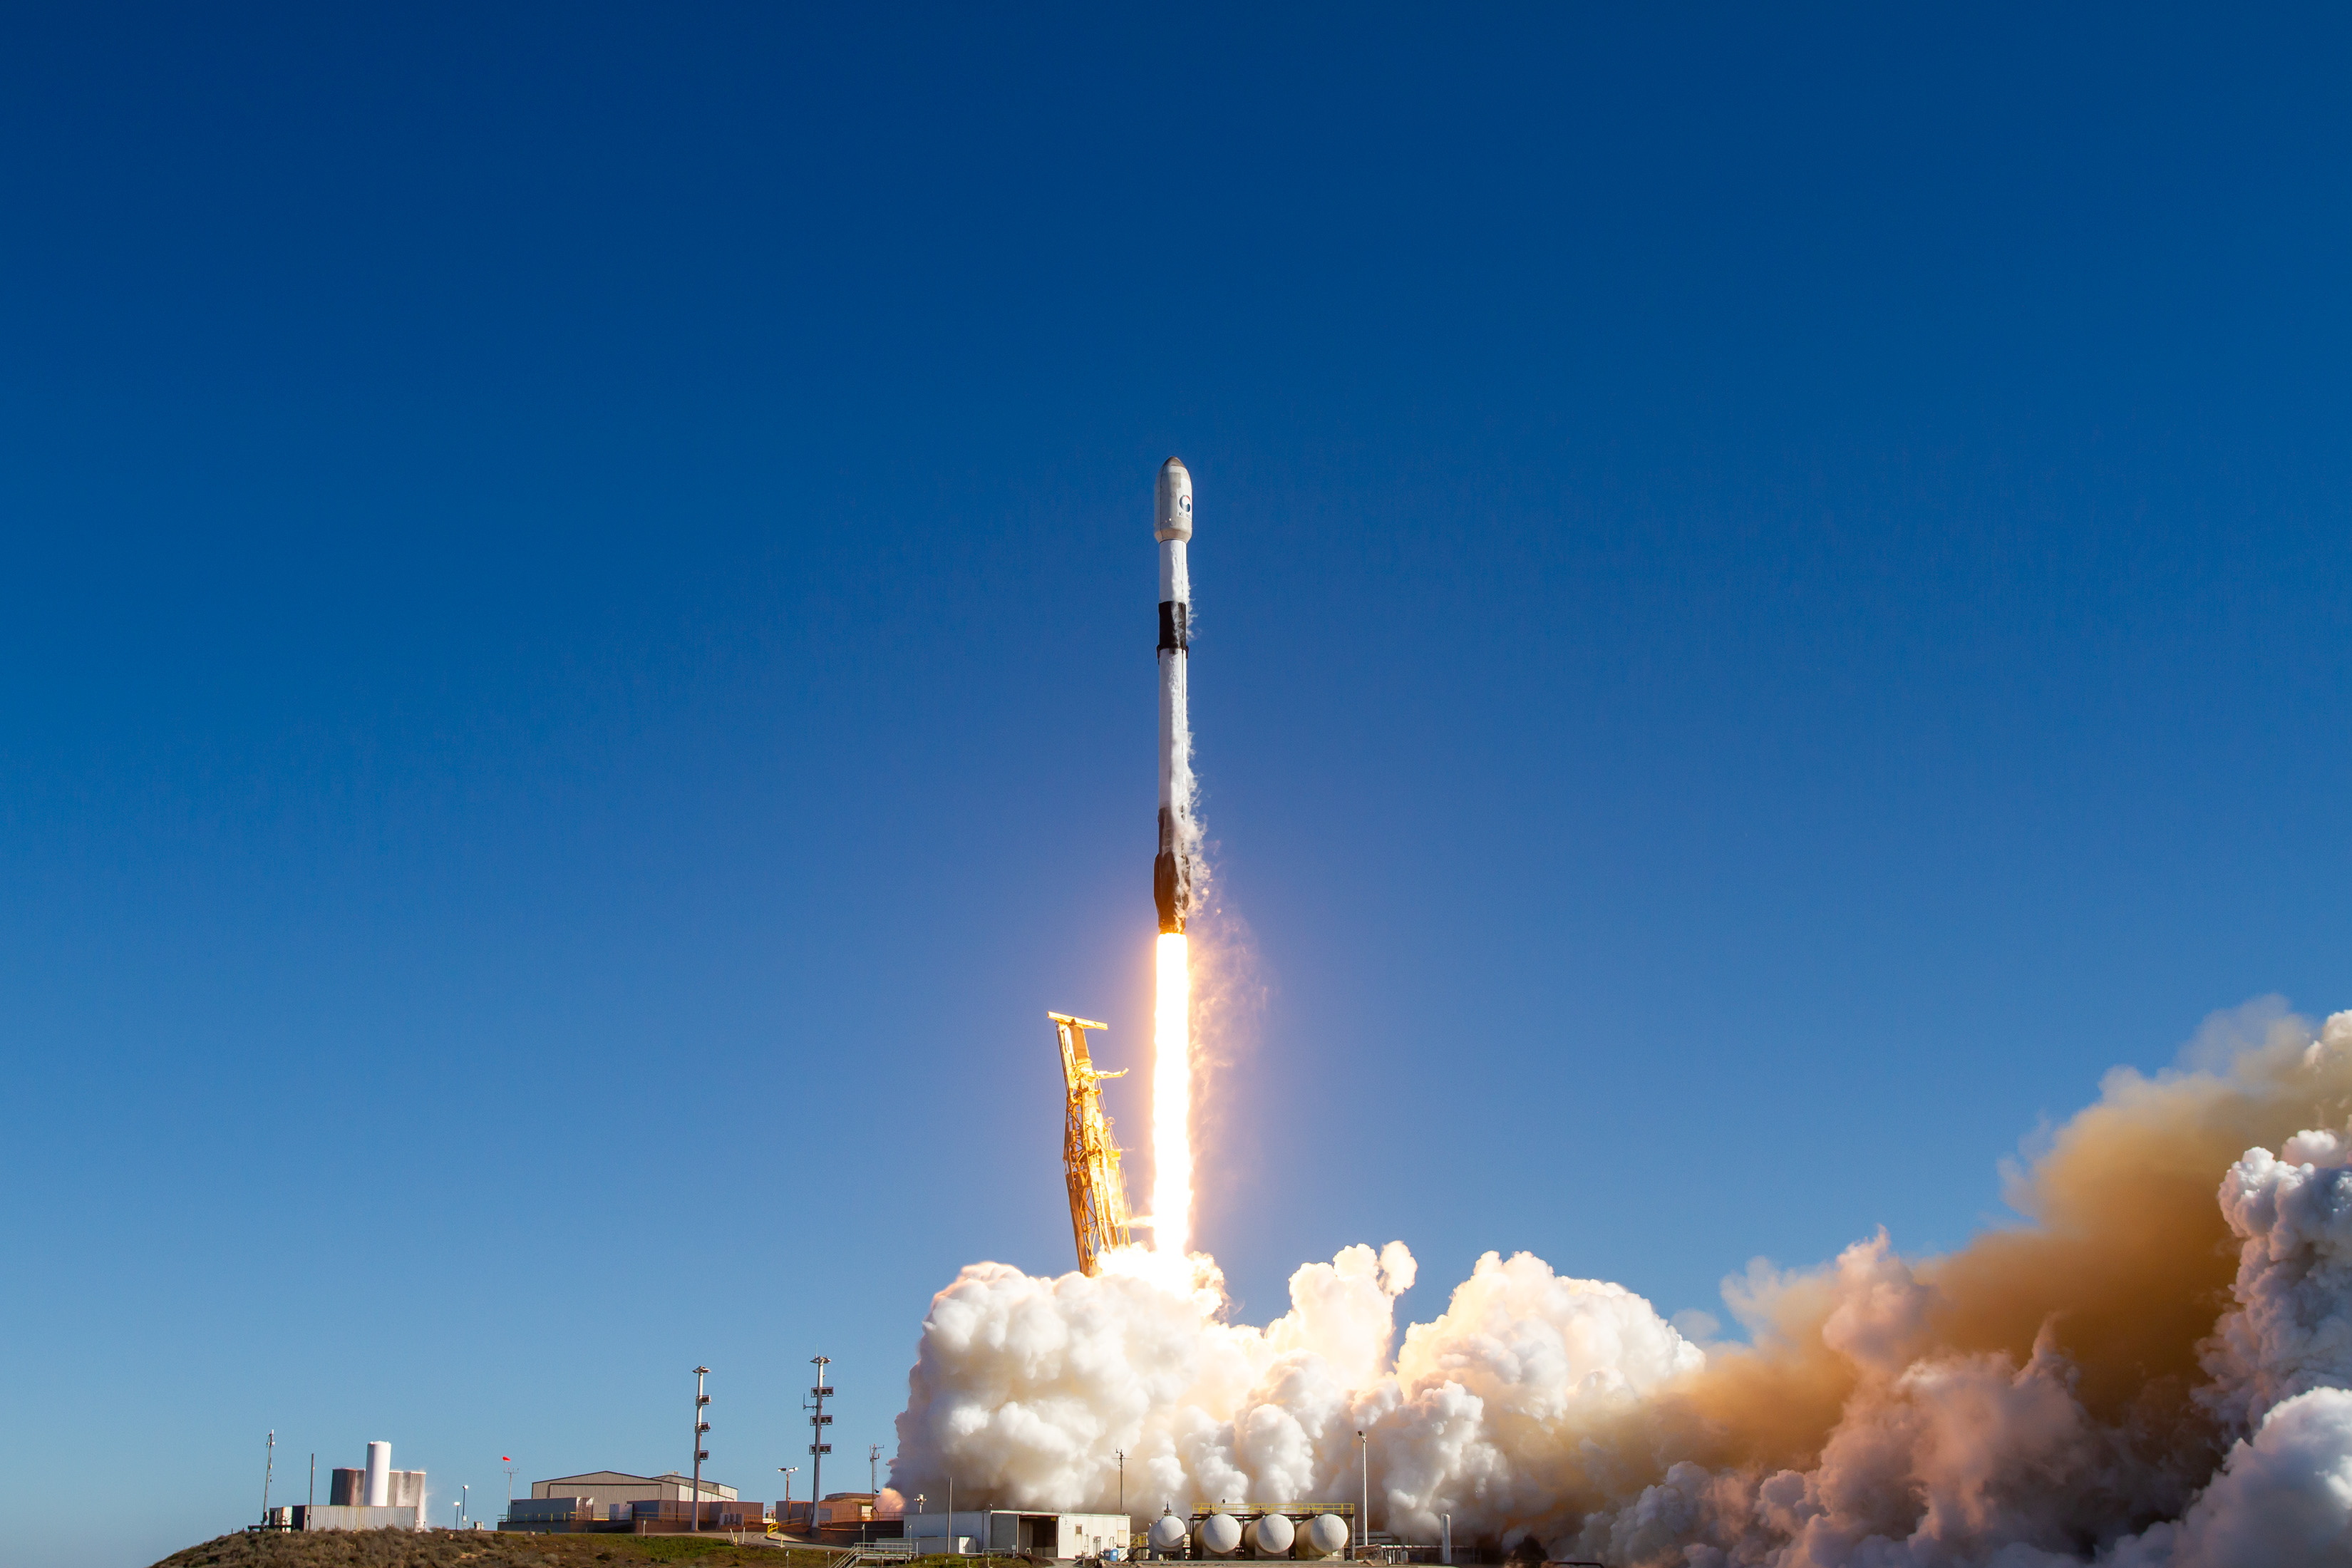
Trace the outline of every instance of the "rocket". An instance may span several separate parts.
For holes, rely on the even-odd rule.
[[[1192,819],[1192,795],[1187,696],[1190,590],[1186,554],[1192,530],[1192,489],[1190,473],[1179,458],[1170,457],[1159,471],[1156,487],[1154,535],[1159,546],[1160,573],[1158,665],[1160,679],[1158,848],[1154,868],[1154,899],[1161,933],[1182,933],[1191,907],[1195,833]]]

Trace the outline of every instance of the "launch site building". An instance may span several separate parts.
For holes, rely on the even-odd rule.
[[[1066,1559],[1100,1554],[1108,1549],[1125,1554],[1129,1542],[1129,1519],[1127,1515],[988,1510],[908,1513],[903,1519],[903,1538],[912,1542],[915,1555],[1025,1552],[1039,1557]]]

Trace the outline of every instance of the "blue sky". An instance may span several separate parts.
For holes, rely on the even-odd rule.
[[[1176,451],[1196,475],[1194,723],[1221,893],[1254,935],[1264,1004],[1220,1079],[1199,1231],[1258,1321],[1299,1262],[1401,1237],[1424,1265],[1407,1315],[1426,1320],[1483,1249],[1518,1249],[1694,1310],[1754,1256],[1810,1264],[1877,1226],[1926,1252],[2000,1217],[1999,1162],[2121,1063],[2161,1067],[2210,1011],[2274,993],[2315,1014],[2346,1004],[2347,573],[2347,25],[2331,9],[1719,7],[870,12],[572,6],[17,7],[0,22],[1,1016],[9,1063],[0,1448],[28,1563],[134,1565],[255,1516],[264,1430],[329,1468],[383,1436],[446,1499],[569,1470],[681,1465],[695,1363],[712,1366],[713,1473],[772,1498],[813,1354],[834,1356],[837,1479],[885,1444],[928,1296],[971,1259],[1066,1268],[1050,1007],[1108,1019],[1108,1059],[1142,1066],[1152,923],[1152,470]],[[1110,1108],[1140,1143],[1139,1072]]]

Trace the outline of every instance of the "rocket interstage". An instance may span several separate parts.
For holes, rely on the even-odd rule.
[[[1154,899],[1161,933],[1182,933],[1192,902],[1194,837],[1187,693],[1190,591],[1186,552],[1192,531],[1192,488],[1188,469],[1173,456],[1163,464],[1157,480],[1154,532],[1160,550],[1158,660],[1160,679],[1158,850],[1154,868]]]

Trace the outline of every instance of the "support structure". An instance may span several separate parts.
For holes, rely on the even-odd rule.
[[[710,1426],[704,1417],[709,1398],[705,1391],[705,1380],[710,1369],[699,1364],[694,1371],[697,1380],[695,1410],[693,1463],[693,1500],[691,1504],[691,1529],[699,1531],[701,1493],[699,1480],[700,1466],[709,1456],[704,1446]]]
[[[816,1369],[816,1385],[810,1390],[814,1402],[809,1418],[813,1437],[809,1451],[812,1458],[811,1514],[811,1531],[815,1534],[818,1522],[818,1510],[822,1500],[821,1480],[823,1457],[832,1451],[832,1446],[824,1440],[826,1435],[824,1428],[834,1423],[834,1417],[824,1411],[824,1401],[835,1394],[826,1375],[830,1358],[821,1355],[810,1359]]]
[[[1131,1221],[1119,1152],[1101,1107],[1099,1083],[1125,1072],[1098,1072],[1091,1064],[1086,1031],[1107,1030],[1107,1025],[1058,1014],[1048,1014],[1057,1029],[1066,1083],[1065,1165],[1079,1270],[1091,1277],[1098,1272],[1101,1255],[1111,1248],[1131,1246]]]

